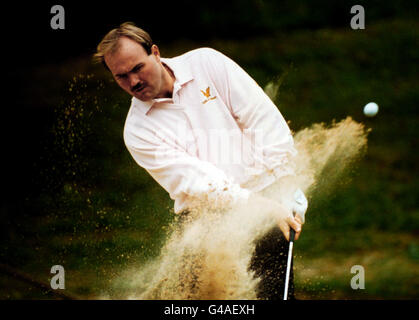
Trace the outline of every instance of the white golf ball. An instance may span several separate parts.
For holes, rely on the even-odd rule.
[[[369,102],[371,103],[366,104],[363,110],[365,116],[370,117],[374,117],[378,112],[379,108],[377,104],[373,102]]]

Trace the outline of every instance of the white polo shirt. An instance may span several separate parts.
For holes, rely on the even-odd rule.
[[[296,154],[291,133],[287,124],[275,105],[253,79],[233,61],[218,51],[208,48],[200,48],[174,58],[161,58],[161,61],[173,71],[175,78],[172,98],[156,99],[146,102],[133,97],[124,128],[124,141],[130,153],[137,163],[142,167],[167,191],[175,202],[175,213],[203,204],[213,208],[223,207],[241,199],[247,199],[250,192],[258,192],[282,177],[294,174],[292,157]]]

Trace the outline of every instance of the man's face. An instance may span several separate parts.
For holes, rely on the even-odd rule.
[[[152,52],[149,56],[144,48],[136,42],[126,37],[119,38],[119,45],[115,52],[106,54],[104,58],[106,64],[110,70],[119,86],[131,95],[143,101],[147,101],[157,97],[163,89],[163,67],[160,61],[160,55],[157,46],[153,45]]]

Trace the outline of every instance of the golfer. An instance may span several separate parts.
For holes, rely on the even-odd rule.
[[[126,120],[123,137],[127,148],[134,160],[152,176],[169,194],[174,201],[174,213],[183,214],[199,206],[217,210],[244,203],[250,199],[257,199],[260,209],[277,210],[279,225],[258,242],[250,267],[261,278],[257,294],[259,299],[282,299],[290,228],[296,231],[295,239],[299,238],[308,202],[301,191],[288,185],[290,201],[278,202],[262,195],[273,183],[284,181],[295,175],[292,160],[296,153],[290,129],[275,105],[258,85],[242,68],[229,58],[216,50],[208,48],[196,49],[173,58],[163,58],[147,32],[130,23],[124,23],[117,28],[110,31],[98,45],[94,58],[104,64],[120,87],[133,97]],[[289,297],[293,298],[293,277],[291,272]],[[287,189],[287,182],[282,185]]]

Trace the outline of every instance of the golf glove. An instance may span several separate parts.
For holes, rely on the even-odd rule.
[[[308,202],[304,194],[301,190],[302,189],[297,189],[294,194],[294,200],[293,202],[292,209],[294,213],[299,215],[303,224],[305,221],[305,213],[308,207]]]

